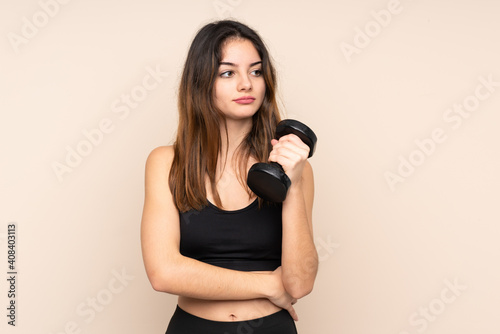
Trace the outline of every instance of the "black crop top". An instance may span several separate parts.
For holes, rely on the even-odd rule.
[[[210,264],[224,268],[245,271],[273,271],[281,265],[282,229],[282,204],[263,204],[259,210],[257,198],[253,203],[242,209],[231,211],[223,210],[210,203],[199,211],[191,210],[180,214],[180,251],[182,255]]]

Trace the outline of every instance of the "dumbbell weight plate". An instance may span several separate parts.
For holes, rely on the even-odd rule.
[[[277,203],[283,202],[285,200],[288,189],[292,183],[279,164],[272,162],[274,163],[255,163],[250,169],[248,173],[247,183],[252,191],[258,196],[265,200]]]

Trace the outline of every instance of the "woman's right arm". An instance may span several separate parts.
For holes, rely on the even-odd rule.
[[[143,258],[147,275],[152,286],[155,290],[199,299],[216,300],[243,300],[261,298],[267,298],[277,305],[294,313],[291,303],[292,299],[286,292],[281,281],[281,270],[271,274],[263,274],[226,269],[207,264],[197,260],[183,256],[179,250],[180,236],[179,215],[169,188],[168,177],[174,153],[173,148],[164,146],[153,150],[147,158],[145,176],[145,199],[141,227],[141,242]]]

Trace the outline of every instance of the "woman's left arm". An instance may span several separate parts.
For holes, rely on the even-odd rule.
[[[307,159],[310,149],[296,135],[288,135],[272,141],[273,147],[269,160],[277,162],[281,165],[292,182],[283,205],[282,214],[283,235],[282,246],[282,278],[285,289],[293,298],[300,299],[312,291],[318,267],[318,257],[313,237],[312,214],[314,195],[314,180],[312,168]]]

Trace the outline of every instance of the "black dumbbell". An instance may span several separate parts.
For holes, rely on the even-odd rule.
[[[284,171],[281,165],[275,162],[269,163],[257,163],[252,166],[248,172],[247,183],[250,189],[258,196],[268,201],[279,203],[284,201],[291,182],[289,178]],[[315,150],[317,138],[313,131],[304,124],[296,120],[286,119],[279,123],[276,130],[276,139],[289,134],[296,134],[310,149],[308,158],[312,156]]]

